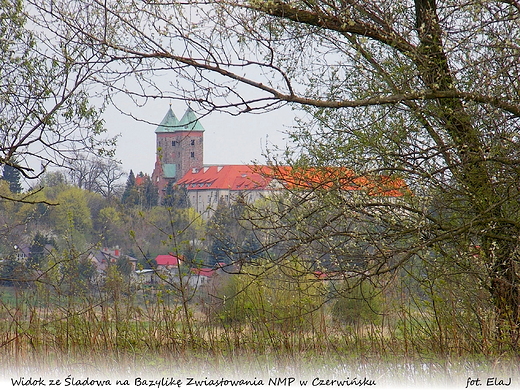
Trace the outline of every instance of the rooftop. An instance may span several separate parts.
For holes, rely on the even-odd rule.
[[[185,174],[176,184],[185,186],[187,190],[196,189],[206,189],[210,190],[221,189],[225,189],[237,191],[242,190],[259,190],[267,188],[272,179],[266,177],[256,170],[255,166],[243,165],[211,165],[198,169],[194,169]]]
[[[176,184],[185,186],[187,190],[220,189],[226,189],[234,191],[249,190],[262,190],[270,188],[273,180],[283,187],[290,189],[330,190],[335,188],[350,191],[363,190],[374,196],[402,196],[409,191],[404,180],[383,175],[365,176],[356,175],[353,171],[342,167],[302,168],[293,168],[285,166],[275,167],[262,165],[258,166],[250,165],[213,165],[205,166],[201,169],[194,169],[183,176]]]
[[[155,259],[156,262],[158,266],[178,266],[181,261],[181,259],[177,256],[170,254],[166,254],[168,255],[158,255]]]
[[[188,108],[185,113],[181,119],[179,123],[179,126],[183,129],[181,130],[196,131],[205,131],[205,130],[198,120],[193,110],[189,107]]]
[[[181,131],[204,131],[204,129],[197,118],[195,112],[190,108],[187,109],[180,121],[177,118],[170,107],[165,116],[155,131],[155,133],[167,133]]]

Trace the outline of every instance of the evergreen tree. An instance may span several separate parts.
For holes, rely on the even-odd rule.
[[[255,234],[251,231],[249,231],[246,236],[243,242],[242,247],[242,260],[246,262],[251,262],[254,260],[259,258],[264,251],[263,245]]]
[[[168,207],[175,209],[182,209],[189,208],[190,204],[186,188],[184,187],[174,185],[173,182],[169,181],[165,189],[165,195],[162,201],[162,205]]]
[[[146,208],[150,208],[158,205],[158,189],[156,185],[154,185],[152,181],[148,175],[143,175],[141,174],[143,179],[141,184],[139,190],[142,195],[142,201],[143,199],[142,205]]]
[[[2,179],[8,182],[9,184],[10,191],[14,193],[21,193],[22,189],[21,182],[20,184],[21,175],[20,171],[11,165],[6,164],[3,168],[3,174]]]
[[[137,205],[146,208],[150,208],[158,205],[158,188],[152,181],[148,175],[140,172],[136,177],[131,170],[122,197],[122,204]]]
[[[28,266],[37,268],[41,265],[45,257],[49,253],[46,253],[46,245],[50,244],[54,246],[54,240],[50,239],[45,235],[44,235],[39,232],[38,231],[34,237],[32,245],[30,247],[30,253],[28,262]]]
[[[21,287],[25,285],[25,281],[29,279],[26,266],[14,258],[10,257],[0,264],[0,285],[9,286],[14,286]]]
[[[131,169],[126,183],[124,191],[122,195],[121,202],[124,204],[136,205],[139,201],[139,196],[136,184],[136,179],[134,174]]]

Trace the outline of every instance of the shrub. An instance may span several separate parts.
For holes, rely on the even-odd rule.
[[[222,304],[217,316],[226,323],[242,323],[247,322],[255,326],[262,324],[270,328],[274,328],[285,331],[300,329],[312,324],[318,308],[322,306],[325,296],[323,286],[311,273],[305,272],[303,267],[296,260],[292,260],[290,263],[280,264],[269,263],[262,266],[251,266],[244,268],[242,274],[233,276],[222,287],[220,294]]]
[[[350,325],[355,325],[371,323],[372,324],[379,324],[381,321],[381,312],[383,304],[383,299],[374,285],[368,282],[359,281],[347,286],[345,281],[337,289],[339,292],[338,296],[333,300],[332,309],[333,318],[337,321]]]

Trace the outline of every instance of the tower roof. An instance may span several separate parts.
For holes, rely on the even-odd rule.
[[[155,131],[156,133],[173,132],[180,130],[179,126],[179,122],[177,118],[170,107],[160,124]]]
[[[170,107],[165,116],[155,131],[157,133],[168,133],[180,131],[205,131],[204,127],[200,123],[197,118],[195,113],[189,106],[180,121],[177,118]]]
[[[198,120],[196,116],[194,111],[189,107],[186,111],[178,124],[178,126],[182,129],[180,130],[197,131],[205,131],[205,130]]]

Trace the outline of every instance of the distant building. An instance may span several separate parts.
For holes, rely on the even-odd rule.
[[[178,120],[170,107],[156,131],[157,156],[152,178],[153,183],[158,187],[160,201],[164,196],[169,183],[185,188],[191,206],[207,220],[212,215],[218,204],[231,204],[238,199],[239,195],[248,202],[252,202],[266,195],[271,191],[282,188],[291,188],[310,189],[339,187],[349,191],[364,190],[376,196],[402,196],[406,187],[405,181],[382,176],[370,178],[355,175],[351,170],[341,167],[331,167],[307,169],[302,170],[289,167],[273,167],[262,165],[203,165],[203,141],[204,129],[191,108],[187,109],[182,118]]]
[[[244,165],[203,165],[203,135],[205,130],[191,108],[187,109],[182,118],[178,120],[170,107],[165,116],[155,131],[157,150],[156,161],[152,176],[152,181],[158,188],[160,200],[164,198],[168,182],[185,188],[192,207],[206,218],[209,218],[216,207],[220,202],[231,203],[235,200],[238,194],[246,194],[247,200],[255,200],[268,191],[271,179],[267,179],[258,172],[252,166]]]
[[[180,265],[182,264],[182,260],[180,256],[177,256],[173,254],[170,253],[166,255],[158,255],[155,259],[157,265],[157,269],[161,269],[170,270],[172,269],[177,270]]]
[[[203,137],[204,129],[190,107],[179,121],[170,108],[160,124],[155,131],[157,150],[155,167],[152,174],[152,182],[157,185],[159,192],[159,199],[163,198],[165,189],[169,182],[175,183],[182,178],[185,174],[193,169],[200,169],[203,165]]]
[[[267,177],[257,170],[257,167],[246,165],[212,165],[205,166],[200,169],[193,169],[185,174],[176,184],[185,188],[191,205],[195,210],[203,215],[210,216],[218,204],[232,204],[241,195],[249,202],[253,202],[261,197],[266,195],[271,189],[271,185],[272,179]]]
[[[137,259],[131,256],[122,254],[121,250],[117,247],[115,248],[104,248],[97,250],[91,251],[89,257],[92,262],[100,274],[105,274],[107,270],[110,265],[115,265],[121,257],[124,257],[129,263],[133,272],[137,267]]]

